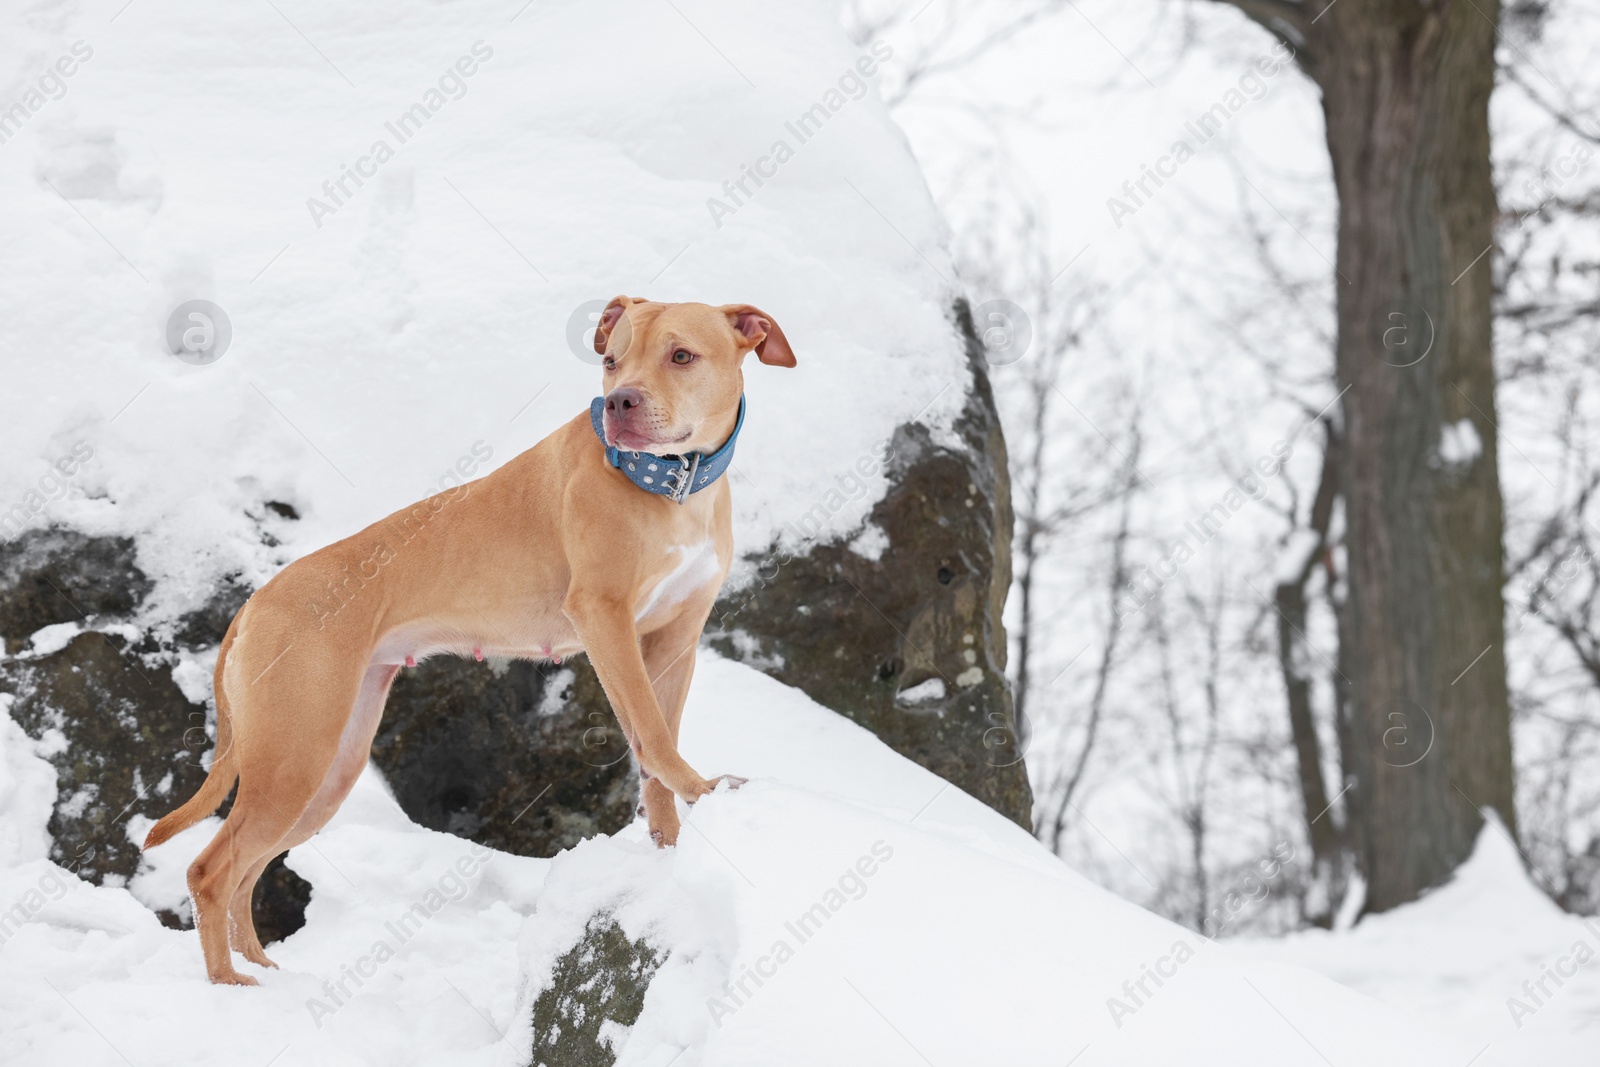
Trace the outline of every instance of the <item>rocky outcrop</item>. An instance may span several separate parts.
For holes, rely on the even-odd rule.
[[[776,544],[750,558],[757,568],[754,584],[724,595],[707,630],[712,645],[731,657],[742,658],[873,731],[895,750],[955,784],[1026,828],[1031,828],[1031,794],[1005,672],[1007,649],[1001,614],[1010,582],[1011,506],[1005,444],[969,310],[963,301],[955,307],[956,325],[965,339],[974,380],[965,409],[955,427],[964,447],[954,450],[935,441],[925,426],[915,422],[897,428],[889,444],[889,493],[873,509],[867,522],[881,530],[888,544],[874,560],[850,548],[855,531],[827,543],[809,542],[799,554]]]
[[[128,538],[91,537],[71,530],[52,528],[28,533],[0,548],[0,635],[7,656],[23,648],[34,633],[47,626],[84,621],[89,618],[113,619],[130,617],[151,591],[152,584],[136,565],[134,543]]]
[[[44,742],[57,772],[58,800],[48,827],[53,841],[52,859],[96,884],[124,884],[138,869],[141,848],[127,834],[128,819],[142,813],[156,818],[197,788],[206,775],[200,761],[208,746],[186,747],[185,736],[192,727],[204,737],[205,709],[188,702],[167,670],[143,664],[124,635],[91,630],[76,637],[56,653],[4,665],[5,683],[16,698],[10,713],[29,735]]]
[[[642,1011],[646,990],[666,955],[643,939],[633,942],[609,914],[591,919],[580,942],[557,960],[550,983],[533,1003],[533,1067],[612,1067],[621,1049],[613,1046],[617,1027],[632,1027]]]
[[[890,490],[868,517],[884,547],[875,560],[849,547],[858,530],[787,553],[777,544],[750,555],[758,574],[755,583],[723,595],[705,637],[718,650],[751,663],[873,731],[894,748],[1020,823],[1030,825],[1031,798],[1005,676],[1006,642],[1000,614],[1010,581],[1011,514],[1004,442],[969,312],[958,303],[954,323],[966,341],[974,378],[952,448],[916,422],[895,429],[887,449]],[[0,549],[0,628],[9,658],[0,663],[0,690],[16,694],[10,712],[35,739],[61,733],[50,749],[61,785],[50,827],[57,860],[93,881],[126,880],[137,870],[140,852],[125,832],[129,817],[163,814],[198,788],[208,739],[206,708],[187,701],[171,673],[177,652],[213,649],[250,590],[226,580],[206,605],[152,635],[135,624],[153,586],[137,566],[132,540],[37,530]],[[406,814],[420,823],[514,853],[541,857],[628,824],[637,802],[637,780],[627,748],[592,669],[582,658],[558,668],[531,663],[481,664],[440,658],[401,674],[372,752]],[[279,863],[269,870],[258,896],[258,925],[283,934],[299,924],[309,888]],[[46,654],[15,658],[39,629],[77,622],[85,631]],[[296,519],[288,505],[268,503],[277,518]]]
[[[0,550],[0,628],[7,658],[0,662],[0,690],[12,695],[10,714],[41,747],[57,772],[57,797],[49,824],[52,860],[94,884],[125,885],[138,870],[142,853],[127,824],[138,816],[160,817],[194,792],[205,777],[204,758],[210,747],[206,705],[191,703],[173,677],[176,650],[217,644],[221,629],[243,598],[242,590],[225,586],[204,609],[182,620],[176,631],[189,640],[166,645],[133,623],[153,585],[136,565],[133,541],[123,538],[95,538],[64,529],[31,532]],[[281,939],[300,927],[311,887],[278,862],[267,869],[257,891],[257,925],[264,942]],[[28,640],[44,628],[74,623],[79,632],[34,650]],[[187,923],[177,913],[162,912],[169,926]]]
[[[418,823],[520,855],[548,857],[591,836],[614,832],[631,822],[638,799],[637,779],[626,742],[592,670],[583,658],[560,667],[521,661],[485,664],[440,657],[403,672],[396,682],[373,747],[373,762],[383,771],[402,809]]]

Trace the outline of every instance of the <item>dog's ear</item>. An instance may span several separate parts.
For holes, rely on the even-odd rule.
[[[747,305],[725,305],[720,310],[727,315],[731,326],[745,340],[745,347],[753,347],[759,360],[765,364],[793,368],[796,364],[796,359],[784,333],[771,317],[760,309]]]
[[[604,355],[611,335],[629,305],[647,302],[642,298],[635,298],[619,295],[610,301],[600,315],[595,332],[593,346],[597,354]]]

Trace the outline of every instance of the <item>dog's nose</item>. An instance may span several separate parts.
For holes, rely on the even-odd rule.
[[[632,410],[641,406],[644,400],[644,395],[640,390],[632,387],[618,387],[606,395],[606,411],[614,415],[625,416],[630,414]]]

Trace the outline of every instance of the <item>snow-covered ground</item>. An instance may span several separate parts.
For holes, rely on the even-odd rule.
[[[3,725],[0,901],[38,901],[0,950],[0,1055],[5,1062],[103,1064],[517,1064],[531,1045],[531,998],[595,912],[612,910],[631,937],[648,936],[670,950],[618,1061],[631,1065],[862,1064],[1325,1064],[1463,1067],[1478,1049],[1465,1034],[1263,955],[1199,937],[1093,886],[1001,816],[889,750],[867,732],[752,669],[708,655],[689,699],[683,747],[697,766],[751,775],[750,785],[696,805],[676,850],[656,851],[639,823],[544,861],[506,856],[410,824],[370,770],[329,828],[290,856],[290,866],[314,885],[306,926],[271,951],[282,970],[260,971],[255,990],[207,985],[195,933],[165,930],[135,895],[172,904],[181,892],[181,871],[216,826],[212,819],[151,854],[157,869],[130,889],[90,888],[47,862],[44,826],[52,773],[13,724]],[[1382,973],[1344,976],[1386,994]],[[1488,987],[1521,971],[1465,976]],[[426,923],[404,920],[420,902],[430,913]],[[1505,912],[1502,925],[1524,925],[1524,912]]]
[[[1497,822],[1484,829],[1472,859],[1458,871],[1454,880],[1411,905],[1366,919],[1348,932],[1307,931],[1279,940],[1244,940],[1236,946],[1249,956],[1299,964],[1403,1009],[1474,1045],[1474,1067],[1521,1064],[1575,1064],[1595,1061],[1600,1028],[1600,919],[1584,919],[1563,913],[1530,880],[1514,845]]]

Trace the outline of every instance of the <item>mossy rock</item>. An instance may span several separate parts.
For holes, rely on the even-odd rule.
[[[625,738],[587,661],[581,657],[559,667],[525,661],[486,664],[440,656],[403,672],[395,684],[373,747],[373,761],[383,772],[404,812],[417,823],[517,855],[548,857],[587,838],[615,832],[632,821],[638,801],[638,782]]]
[[[45,749],[57,775],[57,796],[48,825],[52,860],[92,884],[123,886],[138,872],[142,856],[139,842],[129,839],[128,822],[140,815],[158,819],[193,794],[203,782],[211,741],[207,705],[191,703],[172,677],[176,649],[214,647],[244,596],[235,584],[226,584],[206,606],[181,620],[176,632],[189,638],[169,647],[131,624],[154,586],[137,565],[133,540],[90,536],[66,529],[35,530],[0,549],[0,629],[8,653],[16,655],[40,628],[75,621],[86,628],[54,653],[0,663],[0,690],[11,695],[10,716],[36,741],[50,740]],[[311,888],[279,860],[268,867],[256,890],[254,910],[258,931],[265,943],[282,939],[303,925]],[[189,915],[164,910],[157,915],[166,926],[190,927]]]
[[[556,961],[551,983],[533,1003],[533,1067],[612,1067],[622,1049],[611,1046],[618,1027],[631,1028],[641,1014],[649,985],[667,954],[644,940],[631,941],[613,917],[602,914],[590,920],[580,941]]]
[[[1007,644],[1001,615],[1011,579],[1012,517],[1005,445],[970,315],[963,301],[955,309],[956,326],[966,340],[974,380],[965,409],[954,426],[964,446],[956,450],[934,440],[926,427],[915,422],[896,428],[889,443],[889,491],[867,518],[888,542],[875,560],[851,549],[856,530],[809,542],[794,556],[776,544],[749,557],[757,569],[754,584],[723,594],[707,632],[713,648],[751,664],[874,732],[893,749],[956,785],[1022,826],[1031,829],[1032,795],[1023,761],[1026,733],[1015,724],[1006,670]],[[828,528],[825,501],[817,520],[801,532]]]

